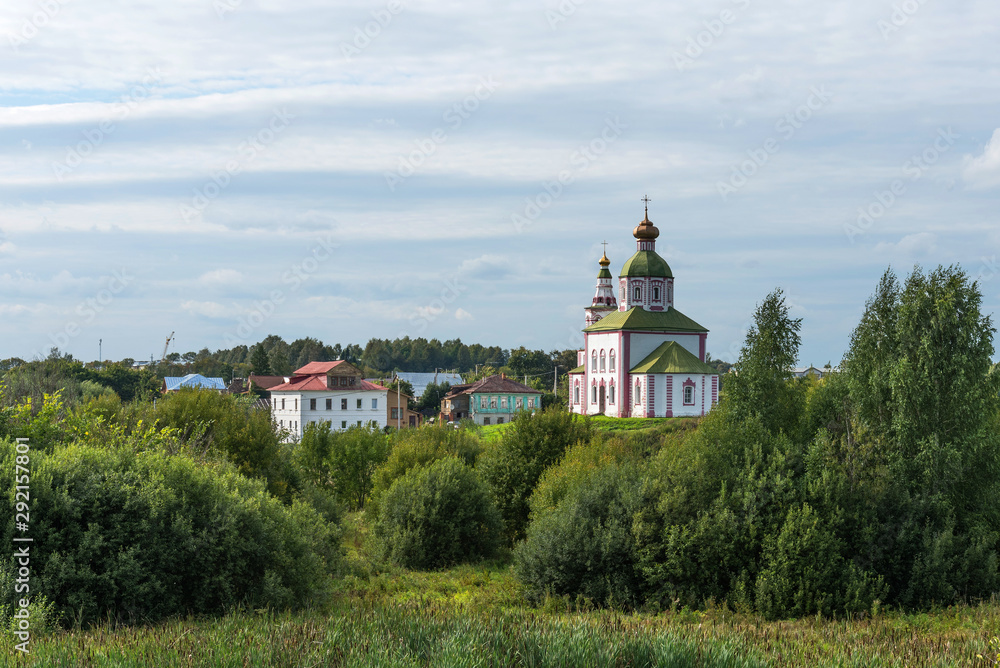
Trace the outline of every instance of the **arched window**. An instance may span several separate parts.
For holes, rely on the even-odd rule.
[[[576,384],[576,385],[574,389],[574,403],[579,405],[580,401],[580,391],[579,384]]]
[[[653,289],[653,295],[652,299],[657,302],[660,301],[660,290],[659,286],[654,286]]]
[[[609,372],[616,372],[616,354],[614,350],[611,350],[609,354]]]
[[[596,350],[592,352],[591,371],[596,373],[597,369],[597,352]]]
[[[635,393],[634,391],[635,402],[636,406],[641,404],[641,385],[638,379],[635,381]]]
[[[615,401],[615,387],[613,381],[609,386],[609,403],[614,405]]]
[[[598,392],[596,384],[592,386],[592,403],[597,403],[597,394]]]
[[[641,288],[639,285],[635,285],[637,286],[634,286],[633,295],[633,301],[640,301],[641,299]]]
[[[604,351],[602,349],[600,357],[600,370],[601,372],[605,372],[606,368],[606,359]]]

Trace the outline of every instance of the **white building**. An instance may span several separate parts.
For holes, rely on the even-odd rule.
[[[705,363],[708,330],[674,308],[674,277],[666,261],[655,252],[655,243],[660,231],[648,220],[648,206],[645,218],[633,231],[638,250],[624,265],[619,275],[617,300],[606,254],[601,258],[596,293],[590,306],[585,308],[584,349],[578,351],[578,367],[570,372],[570,410],[580,414],[602,414],[615,417],[676,417],[705,415],[718,401],[719,380],[715,369]]]
[[[315,422],[327,422],[333,430],[344,430],[352,426],[362,426],[374,421],[381,429],[387,426],[388,388],[363,380],[361,371],[346,361],[339,360],[332,362],[312,362],[297,370],[281,384],[270,389],[272,418],[279,427],[287,430],[290,440],[296,441],[301,438],[307,424]]]

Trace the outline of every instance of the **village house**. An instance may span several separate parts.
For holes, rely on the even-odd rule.
[[[441,421],[456,421],[469,418],[479,425],[501,424],[511,421],[518,412],[526,410],[532,413],[541,408],[541,392],[508,378],[502,374],[487,377],[474,383],[452,386],[441,402]]]

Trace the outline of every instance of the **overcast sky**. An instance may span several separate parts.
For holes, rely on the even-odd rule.
[[[1000,206],[1000,5],[986,0],[623,2],[588,0],[345,2],[210,0],[133,3],[38,0],[2,3],[0,24],[0,357],[44,355],[53,344],[83,360],[97,359],[100,338],[105,359],[158,357],[171,330],[176,352],[254,343],[271,333],[344,344],[405,335],[551,350],[577,347],[604,240],[615,275],[636,247],[631,234],[648,193],[650,217],[661,232],[656,248],[674,269],[676,307],[709,329],[708,352],[733,360],[757,302],[780,286],[802,322],[801,364],[837,363],[882,272],[958,263],[981,282],[987,314],[1000,305]]]

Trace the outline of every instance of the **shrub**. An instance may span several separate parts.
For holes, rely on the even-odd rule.
[[[307,479],[334,494],[340,502],[354,509],[363,509],[371,491],[373,482],[372,477],[377,467],[384,462],[388,454],[388,438],[377,426],[353,427],[341,432],[332,431],[326,422],[308,424],[301,442],[296,449],[295,461]]]
[[[487,489],[472,469],[455,457],[448,457],[412,470],[394,482],[382,500],[377,518],[372,528],[381,556],[407,567],[418,569],[432,569],[494,556],[497,547],[501,525],[499,516]]]
[[[484,452],[477,467],[483,480],[489,485],[504,523],[506,536],[512,542],[523,538],[529,519],[529,499],[543,471],[559,460],[569,446],[580,441],[589,441],[591,434],[589,421],[554,407],[539,414],[520,413],[503,433],[500,442],[490,445]]]
[[[527,586],[529,598],[537,603],[547,595],[584,597],[600,605],[614,605],[635,606],[642,601],[642,578],[637,566],[632,524],[638,501],[640,484],[635,466],[608,465],[592,472],[569,490],[553,511],[543,512],[528,528],[527,539],[515,548],[515,568],[518,578]]]
[[[71,445],[49,454],[31,452],[31,595],[46,595],[66,621],[90,624],[109,615],[124,622],[153,621],[174,615],[221,613],[235,606],[297,608],[321,602],[329,588],[329,573],[339,565],[340,553],[338,527],[327,523],[308,505],[299,501],[286,506],[267,494],[262,483],[242,477],[229,464],[203,465],[184,455]],[[0,461],[7,471],[14,469],[15,448],[9,441],[0,443]],[[3,476],[2,490],[8,507],[14,507],[13,476]],[[13,544],[14,517],[3,526],[6,544]],[[3,570],[13,569],[13,558],[3,561]],[[5,589],[2,595],[9,606],[13,592]]]
[[[375,501],[390,488],[393,482],[414,468],[425,465],[442,458],[452,456],[457,458],[470,467],[474,466],[482,448],[479,438],[469,431],[443,428],[436,426],[428,426],[417,429],[402,430],[395,433],[392,439],[391,450],[387,459],[375,472],[372,495]]]

